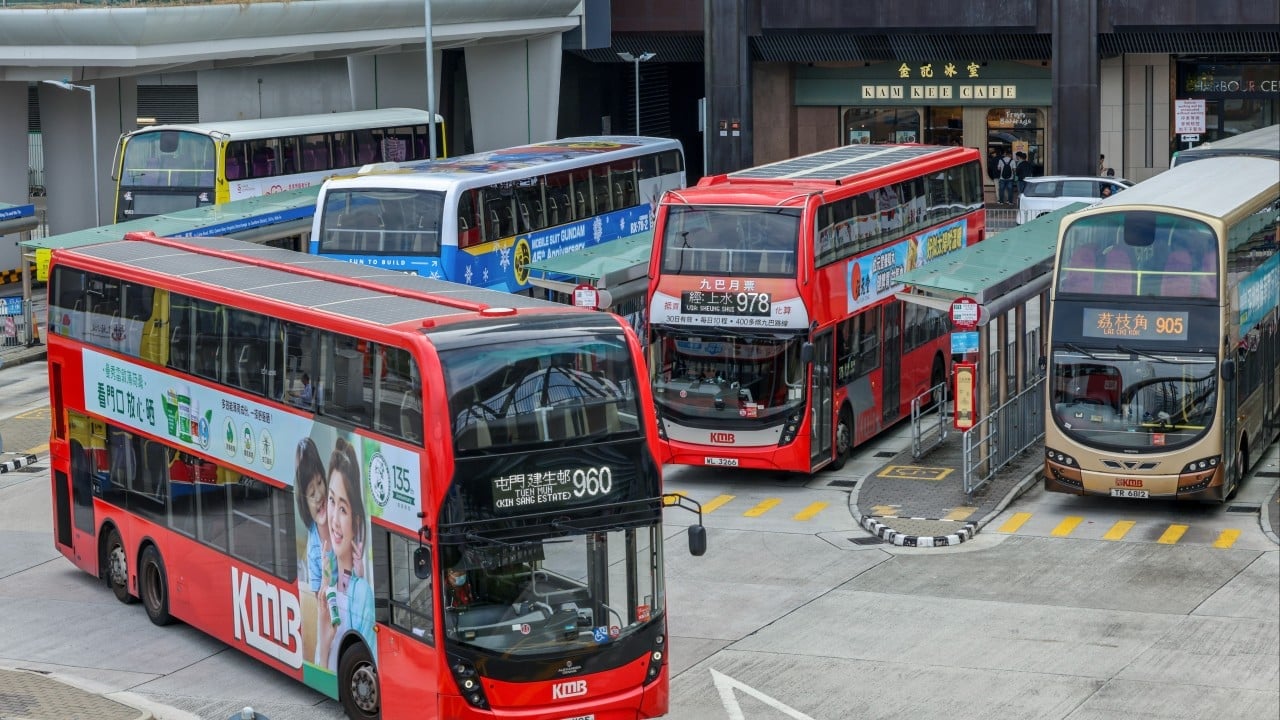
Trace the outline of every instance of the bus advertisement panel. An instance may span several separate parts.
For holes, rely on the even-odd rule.
[[[1280,289],[1280,258],[1276,242],[1280,213],[1280,164],[1270,158],[1206,158],[1171,169],[1062,222],[1050,311],[1044,488],[1058,492],[1137,499],[1167,498],[1211,502],[1228,501],[1238,490],[1249,469],[1280,430]]]
[[[653,214],[662,192],[685,186],[683,152],[678,141],[654,138],[605,136],[564,139],[421,163],[390,164],[326,181],[318,198],[309,252],[333,258],[508,292],[530,291],[528,263],[578,251],[616,239],[651,230]]]
[[[350,172],[367,163],[429,159],[431,113],[409,108],[388,108],[375,110],[189,124],[148,126],[122,135],[116,149],[113,178],[116,182],[115,223],[317,185],[335,173]],[[441,156],[446,146],[442,119],[435,115],[435,129]]]
[[[132,233],[126,240],[53,252],[48,333],[55,547],[75,565],[102,578],[121,602],[139,601],[155,625],[180,620],[337,700],[350,718],[473,718],[530,714],[558,717],[657,717],[667,712],[668,684],[660,463],[638,338],[618,317],[515,296],[447,283],[351,266],[351,275],[317,271],[308,255],[221,238],[214,246]],[[690,533],[691,551],[701,555],[706,539],[699,523]]]
[[[943,391],[949,359],[946,314],[897,301],[900,275],[980,240],[985,229],[980,178],[974,151],[960,148],[855,145],[703,180],[697,187],[667,194],[659,208],[650,274],[649,312],[650,368],[666,462],[808,472],[842,465],[851,449],[909,414],[914,399]]]

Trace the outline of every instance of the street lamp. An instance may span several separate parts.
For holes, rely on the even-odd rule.
[[[94,207],[95,213],[95,225],[101,226],[99,194],[98,159],[96,123],[96,98],[94,85],[76,85],[64,80],[60,81],[54,80],[44,80],[43,82],[68,91],[81,90],[88,92],[91,106],[91,141]]]
[[[629,52],[618,52],[617,54],[623,61],[634,63],[635,73],[635,135],[640,136],[640,63],[647,61],[655,57],[655,53],[651,52],[643,52],[637,56]]]

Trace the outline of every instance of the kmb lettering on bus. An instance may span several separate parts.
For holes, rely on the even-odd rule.
[[[733,433],[723,432],[710,432],[710,442],[720,444],[733,444],[735,441],[735,436]]]
[[[587,680],[572,680],[554,684],[552,687],[552,699],[555,700],[587,695]]]
[[[302,662],[301,612],[298,598],[258,577],[240,571],[232,566],[231,571],[234,612],[234,638],[293,668],[301,668]]]

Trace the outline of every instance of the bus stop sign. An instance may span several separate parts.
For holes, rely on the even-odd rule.
[[[962,297],[953,301],[950,308],[950,317],[953,327],[957,330],[975,330],[979,322],[979,305],[973,298]]]

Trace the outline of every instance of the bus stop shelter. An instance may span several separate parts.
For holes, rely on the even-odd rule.
[[[645,301],[648,285],[648,269],[653,237],[652,231],[646,231],[607,242],[579,251],[533,261],[528,264],[530,284],[555,292],[560,301],[572,304],[572,294],[575,288],[586,285],[596,289],[598,298],[597,309],[606,310],[625,317],[639,333],[643,322]]]
[[[1038,359],[1042,354],[1052,272],[1061,220],[1067,215],[1088,206],[1083,203],[1075,203],[989,237],[983,241],[898,276],[904,289],[897,298],[949,313],[956,301],[976,303],[978,314],[975,332],[952,332],[952,361],[972,361],[977,367],[978,388],[974,393],[976,421],[964,441],[974,445],[974,471],[989,476],[1043,435],[1042,396],[1043,383],[1037,378]],[[970,492],[981,484],[978,477],[971,477],[970,453],[966,444],[965,490]],[[1028,307],[1033,299],[1039,299],[1036,328],[1028,330]]]

